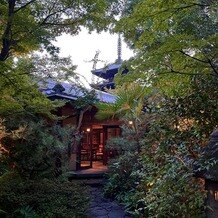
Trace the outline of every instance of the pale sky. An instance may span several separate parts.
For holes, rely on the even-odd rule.
[[[101,51],[98,58],[99,59],[105,62],[97,62],[97,69],[105,66],[105,64],[114,63],[117,58],[117,47],[118,35],[114,34],[112,35],[106,32],[102,32],[100,35],[95,32],[89,34],[87,30],[83,29],[78,36],[71,36],[65,34],[57,38],[57,42],[54,44],[60,47],[60,55],[65,57],[67,56],[71,56],[72,61],[74,65],[77,65],[77,72],[82,75],[91,83],[91,73],[93,62],[87,62],[93,59],[97,50]],[[126,60],[133,56],[133,53],[127,46],[123,41],[122,44],[122,60]]]

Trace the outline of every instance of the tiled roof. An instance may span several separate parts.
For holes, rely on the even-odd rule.
[[[102,91],[96,90],[95,91],[97,95],[97,97],[101,102],[110,103],[115,103],[116,99],[116,96]]]
[[[99,72],[106,73],[107,71],[119,69],[121,66],[121,64],[110,64],[108,65],[104,68],[97,69],[92,71],[93,72]]]
[[[78,97],[82,97],[84,94],[79,87],[74,84],[71,84],[67,82],[64,82],[58,83],[52,80],[48,80],[47,82],[43,82],[39,83],[39,90],[43,93],[49,97],[58,97],[67,99],[72,100],[76,100]],[[97,99],[98,99],[102,102],[109,103],[114,103],[116,100],[116,96],[109,93],[108,93],[94,89],[90,89],[90,91],[93,90],[95,91]],[[58,92],[52,89],[58,84],[60,84],[65,90],[61,92]]]
[[[114,76],[118,71],[118,70],[121,66],[121,64],[110,64],[104,68],[93,70],[92,69],[92,74],[93,74],[100,77],[104,79],[108,79],[109,78],[114,77]]]

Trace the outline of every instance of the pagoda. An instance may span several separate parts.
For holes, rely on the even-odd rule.
[[[107,65],[106,67],[98,69],[94,69],[91,71],[93,75],[94,75],[102,79],[103,79],[103,81],[97,84],[92,84],[95,88],[102,91],[106,91],[108,89],[113,89],[115,88],[114,77],[118,72],[122,64],[121,52],[122,48],[120,33],[118,39],[117,53],[118,57],[115,62],[115,63]],[[128,69],[125,69],[121,72],[125,75],[128,71]]]

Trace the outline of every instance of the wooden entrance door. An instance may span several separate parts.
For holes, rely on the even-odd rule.
[[[79,168],[82,169],[92,168],[93,166],[93,162],[96,161],[102,162],[102,164],[106,165],[108,161],[109,158],[114,158],[117,154],[117,153],[116,149],[106,149],[105,145],[106,145],[107,140],[120,135],[120,130],[119,126],[102,126],[98,128],[96,128],[93,126],[89,128],[84,128],[82,132],[83,133],[81,142],[81,146],[79,152]]]
[[[79,168],[82,169],[92,168],[93,167],[93,163],[94,161],[98,161],[103,163],[104,147],[104,138],[103,127],[99,128],[93,128],[94,126],[90,127],[92,128],[85,128],[82,133],[84,133],[82,135],[81,146],[79,151],[80,161]]]

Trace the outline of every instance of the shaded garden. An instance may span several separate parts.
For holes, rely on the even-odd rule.
[[[75,183],[68,181],[67,175],[69,159],[68,152],[72,143],[72,139],[77,127],[62,128],[60,122],[63,118],[58,116],[57,109],[66,103],[61,101],[51,101],[40,92],[38,85],[45,83],[49,78],[59,82],[67,80],[72,82],[79,81],[75,71],[76,67],[72,63],[70,57],[64,58],[59,56],[59,49],[53,45],[54,39],[64,33],[75,35],[80,32],[80,27],[84,26],[90,30],[102,31],[111,22],[116,13],[107,1],[74,1],[23,1],[12,0],[0,2],[0,89],[1,93],[0,102],[0,205],[1,217],[85,217],[88,201],[86,189]],[[78,101],[78,108],[83,108]]]
[[[217,56],[217,33],[218,27],[216,10],[218,2],[212,1],[133,1],[126,5],[123,15],[116,25],[116,30],[123,33],[126,40],[135,50],[136,55],[126,63],[129,73],[125,75],[121,72],[116,78],[116,92],[118,99],[114,105],[99,104],[98,118],[113,117],[120,117],[124,122],[122,137],[109,141],[108,146],[116,147],[120,153],[120,157],[111,164],[108,182],[105,188],[106,195],[117,199],[126,205],[126,209],[135,217],[205,217],[205,209],[214,210],[205,204],[206,191],[204,189],[204,180],[196,177],[196,173],[206,169],[217,168],[216,160],[203,158],[203,148],[208,145],[210,133],[217,128],[218,120],[218,97],[217,89],[218,85]]]
[[[203,158],[202,151],[207,144],[212,131],[218,128],[218,90],[217,38],[218,26],[217,12],[218,2],[209,0],[163,1],[97,1],[21,1],[11,0],[9,1],[0,1],[0,108],[0,212],[2,217],[85,217],[88,204],[87,190],[76,183],[68,181],[66,174],[68,170],[69,148],[72,144],[73,136],[79,127],[62,128],[59,124],[61,119],[55,111],[66,103],[62,101],[50,101],[40,91],[37,84],[50,78],[60,81],[67,80],[73,83],[79,80],[70,59],[59,57],[59,49],[52,44],[52,40],[63,33],[78,34],[81,26],[98,31],[109,29],[113,32],[121,33],[128,44],[135,52],[135,56],[124,64],[129,70],[128,74],[122,74],[122,68],[115,79],[116,89],[112,91],[118,96],[115,104],[98,104],[99,111],[97,115],[97,119],[110,118],[119,118],[123,123],[121,136],[108,141],[107,146],[118,151],[119,157],[108,164],[110,169],[105,187],[105,196],[115,199],[124,204],[127,211],[134,217],[205,217],[205,201],[206,193],[203,180],[195,176],[203,170],[217,167],[217,161]],[[87,97],[75,103],[80,113],[93,103]],[[46,56],[36,55],[35,51],[47,52]],[[120,19],[116,20],[119,13]]]

